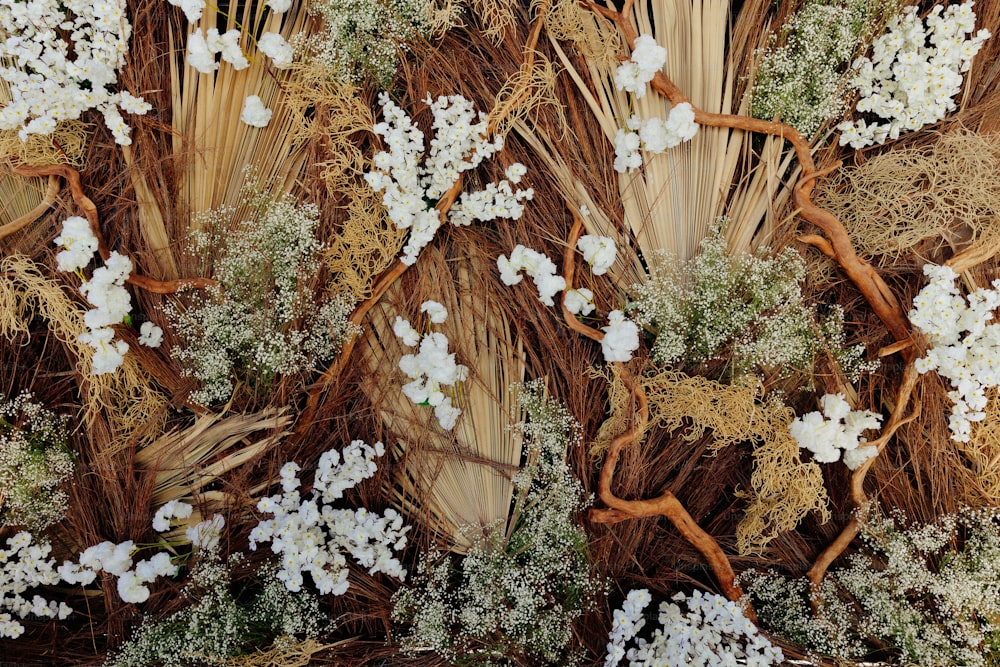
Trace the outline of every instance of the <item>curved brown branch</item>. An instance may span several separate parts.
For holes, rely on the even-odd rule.
[[[803,218],[820,228],[827,238],[807,234],[803,239],[835,260],[863,295],[873,310],[897,342],[910,341],[911,333],[907,318],[898,300],[881,277],[868,262],[858,257],[843,225],[835,216],[815,205],[809,197],[817,179],[839,167],[839,163],[818,171],[806,141],[796,129],[782,123],[726,114],[709,113],[694,106],[684,94],[661,70],[654,75],[651,86],[674,105],[690,103],[697,123],[705,126],[737,129],[780,137],[791,143],[802,170],[802,175],[793,188],[793,200]],[[898,427],[916,416],[918,409],[909,419],[903,417],[917,379],[913,365],[917,350],[915,345],[907,345],[898,349],[907,364],[892,414],[879,440],[881,449]],[[810,572],[810,578],[816,585],[822,579],[829,564],[841,554],[857,533],[857,521],[852,520],[834,542],[822,553]],[[632,49],[638,36],[627,16],[631,13],[633,0],[627,0],[621,13],[601,7],[588,0],[580,0],[582,5],[614,22]],[[858,508],[864,508],[868,502],[862,488],[866,473],[871,464],[871,460],[852,474],[851,495]]]
[[[596,523],[614,523],[635,518],[665,516],[685,539],[700,552],[709,564],[723,592],[729,600],[740,601],[744,593],[735,582],[735,573],[728,559],[716,540],[701,528],[672,492],[666,491],[657,498],[641,500],[625,500],[616,496],[611,488],[614,475],[621,452],[629,444],[638,444],[638,436],[645,430],[649,416],[648,400],[640,385],[634,381],[624,365],[616,363],[620,376],[630,391],[636,404],[635,421],[626,431],[615,438],[610,445],[598,480],[598,496],[609,509],[591,509],[587,516]],[[597,342],[603,340],[605,334],[580,322],[565,306],[565,293],[574,288],[576,244],[584,227],[578,212],[571,208],[574,222],[568,237],[564,257],[563,275],[566,285],[561,302],[563,317],[569,328]],[[753,610],[747,606],[746,613],[751,620],[756,620]]]
[[[53,178],[63,177],[69,185],[74,201],[83,212],[90,225],[91,231],[98,240],[98,252],[103,261],[107,261],[111,253],[101,231],[97,209],[92,200],[84,194],[79,172],[75,169],[67,165],[21,166],[14,167],[14,173],[28,177],[36,177],[49,176],[51,191]],[[188,288],[203,289],[216,285],[215,281],[205,278],[197,278],[161,281],[137,274],[133,272],[126,282],[136,287],[158,294],[171,294]]]

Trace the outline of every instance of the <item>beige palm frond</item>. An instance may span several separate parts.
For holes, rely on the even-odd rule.
[[[369,380],[364,383],[394,439],[396,452],[404,459],[395,494],[403,510],[457,552],[464,552],[485,529],[508,523],[514,491],[511,480],[521,461],[522,438],[509,426],[522,418],[511,385],[525,380],[525,360],[520,342],[515,340],[511,326],[490,289],[480,282],[488,270],[485,259],[475,258],[446,259],[441,249],[427,248],[420,254],[420,284],[405,298],[398,287],[372,311],[362,358]],[[446,323],[428,326],[447,335],[458,362],[470,367],[469,378],[459,386],[456,404],[464,411],[452,433],[441,429],[430,407],[413,405],[403,394],[400,386],[409,381],[398,368],[399,358],[416,350],[404,346],[391,331],[396,315],[401,315],[420,330],[425,317],[418,314],[419,304],[428,298],[441,302],[449,311]]]
[[[253,166],[261,182],[270,185],[276,193],[289,192],[298,178],[305,161],[304,145],[296,140],[299,124],[283,101],[282,82],[293,75],[292,71],[276,70],[257,48],[249,36],[275,31],[288,40],[307,26],[305,3],[296,3],[285,13],[277,15],[270,11],[260,11],[259,3],[242,2],[231,5],[226,30],[237,28],[237,20],[244,28],[240,45],[251,66],[239,71],[224,61],[215,73],[202,74],[185,63],[187,32],[214,27],[216,15],[209,11],[183,34],[171,34],[174,56],[171,61],[173,101],[174,156],[183,156],[179,193],[182,214],[199,212],[228,205],[237,207],[236,216],[245,213],[238,208],[244,181],[244,166]],[[274,111],[267,127],[255,128],[239,120],[244,101],[249,95],[258,95],[265,106]]]
[[[784,186],[792,159],[782,148],[781,140],[767,139],[761,152],[754,151],[746,131],[702,126],[693,140],[657,155],[645,154],[643,169],[619,176],[619,189],[627,225],[644,255],[660,248],[683,260],[693,255],[712,224],[723,214],[730,218],[726,233],[733,251],[748,250],[763,221],[773,221],[773,214],[788,193]],[[751,30],[761,26],[766,9],[740,11],[736,26],[732,26],[729,0],[655,0],[634,4],[632,19],[640,34],[651,34],[667,51],[665,72],[699,109],[714,113],[748,113],[748,101],[738,99],[740,77],[762,33]],[[580,73],[557,43],[555,48],[566,71],[581,92],[595,120],[611,143],[629,115],[636,114],[641,118],[666,117],[671,109],[669,101],[650,89],[642,98],[632,98],[613,84],[617,63],[604,58],[587,58],[588,76]],[[598,218],[584,220],[590,233],[608,233]],[[731,35],[736,35],[731,50],[726,48]],[[606,30],[615,30],[609,22]]]
[[[257,413],[222,415],[206,414],[200,416],[187,428],[166,433],[136,453],[134,463],[136,469],[150,472],[154,477],[152,504],[154,509],[172,500],[197,498],[215,507],[223,507],[229,499],[225,493],[205,488],[233,469],[255,460],[280,443],[289,432],[285,429],[291,424],[292,416],[283,409],[272,408]],[[201,520],[196,512],[186,522],[191,525]]]

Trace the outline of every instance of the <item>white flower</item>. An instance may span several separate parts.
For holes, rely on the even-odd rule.
[[[63,223],[61,235],[54,239],[55,244],[63,246],[65,249],[57,254],[57,270],[65,272],[71,272],[84,267],[90,262],[98,247],[98,240],[92,232],[89,221],[83,217],[73,216],[66,219]]]
[[[613,238],[595,235],[584,235],[578,240],[577,247],[583,254],[586,261],[590,264],[595,275],[604,275],[614,262],[616,257],[616,245]]]
[[[262,128],[267,126],[272,116],[272,110],[265,107],[260,99],[258,95],[251,95],[246,98],[240,117],[243,122],[255,127]]]
[[[181,8],[185,14],[188,21],[192,23],[199,20],[205,7],[205,0],[168,0],[169,4]]]
[[[171,500],[166,503],[157,510],[152,521],[152,528],[158,532],[162,532],[169,530],[172,518],[185,519],[191,516],[192,512],[192,505],[178,500]]]
[[[149,321],[145,321],[140,327],[140,335],[137,341],[141,344],[153,348],[160,347],[163,337],[163,330],[158,326]]]
[[[119,594],[124,602],[131,603],[140,603],[144,602],[149,598],[150,592],[148,588],[144,585],[140,577],[134,572],[129,571],[122,574],[118,580],[117,587]]]
[[[267,0],[266,5],[270,7],[274,13],[278,14],[286,12],[291,6],[291,0]]]
[[[130,540],[113,546],[110,553],[103,559],[102,566],[103,570],[113,575],[120,576],[129,570],[132,566],[132,560],[131,556],[134,549],[134,542]]]
[[[294,56],[294,52],[293,48],[280,34],[272,32],[265,32],[257,41],[258,49],[270,58],[277,69],[285,69],[291,66]]]
[[[432,323],[440,324],[446,321],[448,314],[447,309],[440,303],[432,300],[428,300],[421,304],[420,309],[421,312],[427,313],[429,318]]]
[[[203,521],[187,529],[185,533],[187,538],[195,547],[206,550],[214,549],[218,545],[221,535],[222,530],[225,525],[225,518],[221,515],[215,514],[212,519]]]
[[[613,310],[608,315],[609,325],[601,328],[605,333],[602,343],[602,351],[606,362],[628,362],[632,357],[632,353],[639,348],[638,328],[635,323],[627,319],[621,310]]]
[[[394,334],[408,347],[414,347],[420,342],[420,334],[412,326],[408,321],[400,316],[396,316],[393,327]]]
[[[232,64],[234,70],[238,71],[249,67],[249,63],[242,51],[239,43],[241,35],[239,29],[232,29],[223,34],[219,35],[215,28],[209,30],[209,47],[213,52],[220,51],[223,60]]]
[[[585,316],[593,312],[595,307],[593,303],[594,296],[592,291],[586,288],[570,289],[564,293],[563,303],[569,312],[574,315],[581,315]]]
[[[638,98],[644,97],[646,90],[646,84],[653,79],[656,73],[661,70],[666,61],[666,49],[658,45],[653,37],[649,35],[640,35],[635,41],[635,46],[630,60],[623,63],[618,67],[615,76],[615,83],[618,89],[633,93]]]
[[[95,351],[92,360],[92,373],[96,375],[113,372],[121,365],[129,348],[128,344],[123,341],[113,341],[114,331],[110,328],[99,328],[79,335],[78,340],[83,343],[91,345]]]
[[[452,405],[450,397],[445,397],[444,400],[435,407],[434,411],[441,427],[446,430],[451,430],[457,422],[457,418],[460,416],[462,411]]]
[[[201,32],[196,30],[188,35],[187,46],[187,61],[189,65],[204,74],[208,74],[218,69],[220,64],[215,60],[214,53],[210,50],[207,42],[204,36]]]
[[[865,440],[861,434],[865,430],[878,428],[881,423],[882,416],[870,411],[852,411],[842,394],[828,394],[819,399],[823,413],[811,412],[798,417],[789,424],[789,431],[801,447],[812,452],[814,461],[821,463],[830,463],[838,461],[843,454],[845,463],[853,470],[866,460],[877,454],[877,448],[871,446],[859,447]]]

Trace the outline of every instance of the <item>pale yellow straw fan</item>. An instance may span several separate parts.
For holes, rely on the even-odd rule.
[[[261,182],[270,186],[275,195],[291,192],[305,163],[305,144],[297,139],[302,122],[284,101],[283,83],[295,76],[295,69],[279,69],[262,53],[250,36],[273,32],[288,40],[308,28],[306,3],[294,3],[285,13],[277,14],[259,4],[242,1],[230,4],[224,32],[242,27],[239,45],[250,66],[237,71],[232,63],[223,61],[215,72],[204,74],[188,64],[185,56],[189,33],[216,28],[217,15],[208,8],[196,23],[186,23],[183,32],[171,34],[174,56],[171,62],[173,101],[173,153],[180,161],[179,211],[193,214],[227,205],[236,207],[233,219],[239,221],[246,212],[239,209],[246,165],[252,166]],[[245,100],[251,96],[258,96],[263,105],[274,112],[264,128],[252,126],[240,119]]]
[[[754,153],[746,131],[701,126],[693,139],[659,153],[643,152],[643,168],[619,175],[619,188],[626,227],[635,237],[640,251],[648,258],[653,250],[664,250],[681,260],[691,257],[712,226],[723,214],[730,220],[725,232],[732,251],[746,251],[759,236],[766,240],[774,226],[774,213],[789,194],[784,179],[792,160],[779,139],[764,139],[761,153]],[[650,35],[667,51],[664,72],[698,108],[706,112],[745,115],[750,105],[737,97],[747,58],[762,35],[748,26],[761,27],[752,9],[743,8],[734,27],[729,0],[654,0],[635,3],[630,18],[638,33]],[[608,150],[613,150],[615,136],[633,113],[641,119],[667,118],[672,108],[668,100],[648,87],[640,98],[617,88],[614,77],[619,63],[603,57],[586,58],[589,77],[577,71],[559,43],[553,46],[608,140]],[[599,215],[583,219],[589,233],[615,235]],[[602,21],[604,31],[618,30],[610,21]]]
[[[396,287],[371,313],[361,347],[366,380],[361,384],[371,397],[391,437],[386,437],[403,463],[393,494],[410,521],[421,521],[446,547],[463,554],[474,541],[496,525],[508,526],[515,491],[510,478],[519,470],[522,447],[521,435],[509,426],[522,418],[515,394],[509,387],[525,379],[525,360],[520,342],[516,341],[507,315],[500,308],[493,291],[481,281],[490,279],[490,264],[483,258],[447,259],[437,247],[424,249],[415,268],[421,279],[415,292],[405,295]],[[453,429],[446,431],[440,425],[431,406],[416,405],[403,394],[402,386],[411,380],[399,369],[399,359],[417,349],[405,346],[392,331],[397,314],[409,320],[419,333],[439,332],[446,335],[457,362],[470,368],[467,379],[455,386],[454,404],[463,411]],[[419,312],[421,302],[434,299],[448,310],[447,320],[437,325]]]

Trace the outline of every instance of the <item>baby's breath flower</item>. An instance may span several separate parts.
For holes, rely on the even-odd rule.
[[[520,399],[531,420],[521,425],[533,463],[516,475],[513,482],[522,499],[516,525],[508,539],[505,525],[488,527],[488,535],[473,546],[460,564],[452,564],[449,558],[433,553],[420,560],[413,586],[400,590],[394,598],[394,618],[413,624],[402,645],[409,650],[433,650],[446,660],[484,666],[517,654],[543,664],[573,665],[582,657],[574,648],[573,623],[588,607],[599,584],[592,578],[586,557],[586,537],[572,519],[589,502],[565,462],[566,448],[579,443],[579,426],[562,407],[545,397],[540,384],[532,383],[524,388]]]

